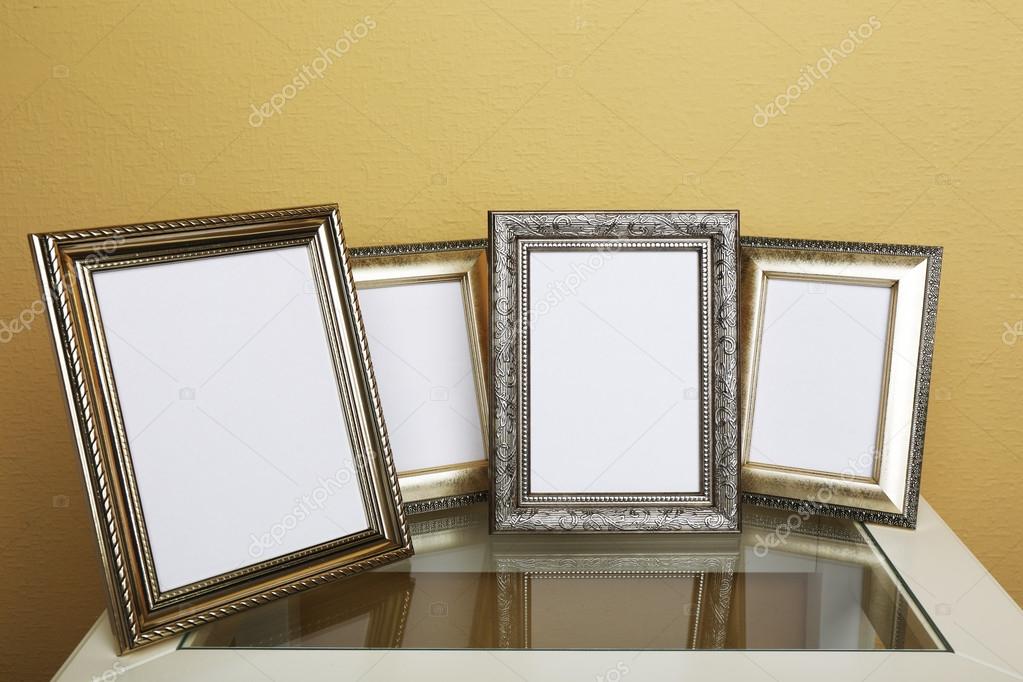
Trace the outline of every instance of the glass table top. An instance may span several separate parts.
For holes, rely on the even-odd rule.
[[[410,518],[416,557],[300,593],[206,625],[183,638],[182,648],[316,648],[676,650],[697,649],[764,650],[948,650],[947,645],[862,523],[744,506],[742,533],[734,536],[622,535],[489,535],[486,504]]]

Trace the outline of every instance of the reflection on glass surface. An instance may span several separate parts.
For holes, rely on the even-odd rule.
[[[743,509],[743,533],[732,538],[635,535],[556,536],[489,536],[485,504],[412,518],[416,557],[299,594],[204,626],[184,639],[185,648],[380,648],[645,649],[944,650],[946,646],[860,523],[751,507]]]

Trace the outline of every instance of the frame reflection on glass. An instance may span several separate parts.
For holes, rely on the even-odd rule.
[[[912,593],[898,588],[901,580],[862,524],[843,518],[746,505],[743,512],[742,559],[743,570],[737,577],[733,600],[732,647],[750,649],[836,650],[948,650],[948,645]]]
[[[736,285],[738,214],[733,212],[701,213],[491,213],[492,437],[492,527],[495,532],[733,532],[737,530],[737,422]]]
[[[34,235],[33,245],[104,564],[113,627],[124,651],[286,594],[412,554],[363,331],[336,205]]]
[[[230,619],[214,622],[189,635],[184,644],[188,648],[304,648],[315,649],[338,648],[401,648],[404,643],[404,635],[415,584],[407,570],[367,572],[349,580],[332,583],[312,592],[303,592],[274,602],[259,609],[246,611]]]
[[[809,508],[817,512],[900,526],[915,527],[942,251],[939,247],[889,245],[746,238],[742,239],[742,283],[743,425],[742,486],[746,501],[790,509]]]
[[[738,541],[717,537],[679,550],[677,542],[664,537],[639,535],[631,537],[571,537],[556,545],[503,537],[492,541],[495,589],[481,595],[493,600],[480,605],[478,619],[493,623],[491,647],[518,649],[648,649],[673,650],[726,648],[731,596],[734,583]]]
[[[353,271],[385,414],[406,511],[414,514],[484,501],[489,483],[486,451],[488,414],[485,349],[487,345],[487,314],[485,300],[487,273],[485,240],[359,248],[352,250]]]

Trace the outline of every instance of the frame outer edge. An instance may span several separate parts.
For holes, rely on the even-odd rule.
[[[379,256],[385,256],[467,250],[478,250],[487,251],[489,242],[485,237],[481,239],[467,239],[432,242],[391,244],[372,246],[349,247],[349,254],[351,259]]]
[[[497,532],[497,505],[499,504],[496,487],[496,476],[497,388],[495,357],[496,353],[496,346],[494,330],[495,322],[495,287],[493,275],[496,259],[496,212],[488,211],[487,219],[488,223],[487,232],[488,287],[486,304],[489,312],[488,349],[487,367],[490,380],[488,389],[490,405],[487,451],[489,467],[488,514],[488,531],[492,534]]]
[[[337,243],[339,263],[349,291],[356,336],[360,346],[359,350],[366,382],[374,412],[374,423],[381,446],[380,457],[383,463],[392,495],[391,500],[392,511],[395,515],[400,544],[410,555],[414,552],[405,512],[403,506],[397,471],[394,463],[373,365],[351,265],[351,261],[344,238],[340,210],[335,204],[331,212],[331,216],[334,222],[334,234]]]
[[[911,456],[909,477],[904,504],[907,527],[916,529],[920,490],[922,484],[923,460],[927,416],[929,408],[930,388],[933,371],[933,355],[936,336],[940,281],[943,258],[943,246],[928,247],[925,299],[922,314],[921,342],[918,361],[917,381],[913,414],[913,430],[911,438]]]
[[[78,347],[70,321],[66,288],[61,276],[59,234],[34,234],[29,236],[42,295],[46,305],[51,327],[51,337],[65,399],[65,410],[70,422],[81,469],[82,479],[92,518],[98,553],[107,590],[107,603],[111,616],[110,620],[121,655],[138,645],[139,628],[122,556],[120,532],[110,502],[106,473],[97,445],[92,410],[87,399]],[[107,527],[107,535],[100,531]]]

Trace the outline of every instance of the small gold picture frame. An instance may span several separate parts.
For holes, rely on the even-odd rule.
[[[486,501],[489,484],[487,452],[488,404],[487,359],[487,240],[473,240],[358,248],[352,250],[354,276],[367,329],[369,345],[389,427],[389,435],[407,514],[417,514]]]
[[[93,517],[108,589],[111,620],[122,652],[173,636],[187,629],[295,592],[411,555],[412,551],[336,205],[330,205],[33,235],[31,239]]]
[[[941,247],[794,240],[748,237],[741,239],[740,349],[742,354],[742,484],[745,502],[794,510],[799,509],[891,525],[915,527],[942,255]]]

